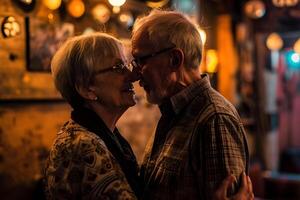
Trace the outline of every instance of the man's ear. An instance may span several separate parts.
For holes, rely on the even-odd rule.
[[[79,95],[85,99],[89,100],[93,100],[97,99],[97,95],[95,93],[95,89],[91,86],[85,87],[81,85],[76,85],[76,89],[79,94]]]
[[[184,57],[183,51],[181,49],[177,48],[176,48],[171,52],[170,65],[173,67],[171,68],[175,70],[174,71],[178,69],[183,63]]]

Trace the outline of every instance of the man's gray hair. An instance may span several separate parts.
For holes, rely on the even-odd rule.
[[[61,46],[52,59],[51,64],[51,69],[55,85],[58,90],[61,94],[69,103],[73,108],[76,107],[83,106],[84,100],[78,93],[76,87],[82,86],[87,88],[93,81],[94,75],[97,70],[105,68],[107,64],[111,62],[111,59],[119,55],[123,48],[122,42],[105,33],[92,33],[94,34],[76,36],[69,39]]]
[[[199,30],[196,24],[192,22],[190,18],[182,13],[177,11],[166,11],[154,9],[150,13],[149,15],[139,18],[136,22],[133,28],[132,37],[133,38],[138,34],[147,33],[149,39],[154,45],[157,50],[168,47],[172,45],[175,45],[183,51],[185,57],[184,62],[185,67],[188,68],[194,69],[198,68],[201,62],[202,54],[202,44]]]

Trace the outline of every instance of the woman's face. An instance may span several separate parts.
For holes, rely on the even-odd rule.
[[[94,91],[98,98],[98,101],[103,105],[108,108],[122,108],[126,109],[136,104],[135,97],[135,93],[133,89],[133,85],[130,79],[131,71],[127,68],[125,56],[122,51],[119,56],[117,56],[109,61],[107,66],[103,67],[95,73],[94,80],[92,87]]]

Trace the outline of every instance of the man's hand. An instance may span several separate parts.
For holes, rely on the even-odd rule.
[[[254,196],[253,192],[252,185],[250,178],[244,173],[242,175],[242,183],[241,187],[238,192],[238,193],[233,196],[229,197],[227,197],[227,191],[235,181],[235,177],[232,175],[229,176],[225,179],[224,179],[222,183],[216,191],[214,195],[214,200],[254,200]]]

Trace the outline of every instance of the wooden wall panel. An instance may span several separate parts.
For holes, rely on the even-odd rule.
[[[2,0],[0,8],[0,22],[1,24],[6,16],[11,16],[15,17],[20,24],[21,30],[20,34],[15,37],[11,38],[4,38],[2,34],[0,36],[0,100],[21,99],[43,99],[47,98],[51,99],[60,98],[59,94],[55,90],[51,75],[50,73],[32,72],[28,72],[26,69],[26,53],[25,49],[26,45],[25,22],[25,16],[18,9],[13,7],[11,1],[7,0]],[[10,58],[13,55],[17,59],[11,60]]]

